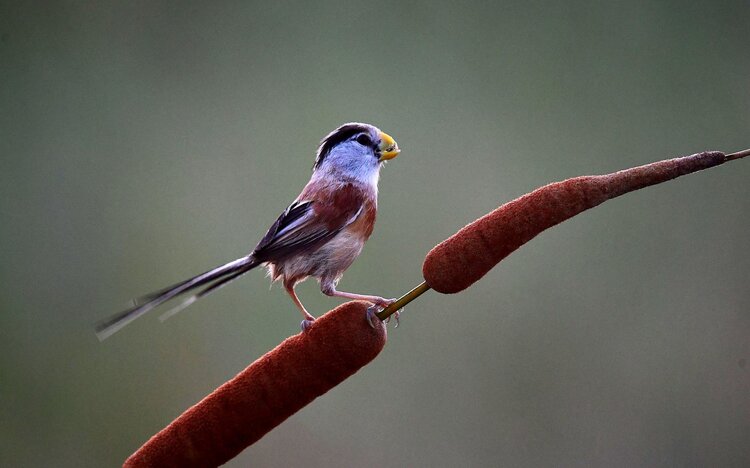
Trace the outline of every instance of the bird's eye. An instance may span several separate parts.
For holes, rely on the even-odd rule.
[[[357,136],[356,141],[362,145],[365,146],[369,147],[373,145],[373,143],[371,139],[368,135],[365,134],[361,134]]]

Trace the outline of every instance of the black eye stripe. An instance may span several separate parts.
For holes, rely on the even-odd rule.
[[[356,141],[364,146],[370,147],[373,146],[373,142],[371,138],[366,134],[361,134],[357,136]]]
[[[351,139],[358,134],[369,134],[373,127],[365,124],[357,123],[348,123],[341,126],[323,138],[316,153],[316,157],[313,169],[319,168],[333,147],[334,147],[340,143]]]

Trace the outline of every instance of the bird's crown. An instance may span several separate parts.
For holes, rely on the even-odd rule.
[[[360,133],[379,134],[377,128],[371,125],[362,123],[353,122],[344,124],[337,128],[322,139],[318,148],[313,169],[319,168],[323,161],[333,148],[337,145]]]

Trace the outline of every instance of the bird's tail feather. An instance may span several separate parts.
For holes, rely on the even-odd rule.
[[[261,264],[252,256],[246,256],[218,267],[159,291],[146,295],[134,300],[131,308],[116,314],[97,324],[95,328],[96,334],[100,341],[104,340],[137,318],[158,306],[182,294],[208,284],[210,285],[186,301],[180,309],[186,307],[199,298],[204,296]]]
[[[160,321],[164,321],[181,311],[199,299],[217,290],[248,272],[257,265],[251,265],[240,269],[237,271],[229,275],[217,280],[210,285],[199,292],[189,297],[181,302],[175,307],[166,312],[159,317]]]

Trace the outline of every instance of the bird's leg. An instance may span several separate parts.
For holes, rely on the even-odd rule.
[[[301,312],[304,318],[300,325],[303,332],[308,330],[313,323],[315,319],[305,308],[297,296],[294,288],[294,284],[283,284],[286,290],[292,299],[295,304]]]
[[[397,300],[395,299],[387,299],[379,296],[358,294],[340,291],[336,290],[335,285],[330,287],[325,287],[321,288],[322,292],[328,296],[341,297],[356,300],[361,300],[369,302],[382,307],[386,307]]]
[[[381,321],[376,315],[378,308],[384,308],[397,300],[395,298],[387,299],[379,296],[367,295],[338,291],[334,283],[321,283],[321,291],[328,296],[341,297],[349,299],[366,301],[375,305],[367,309],[367,318],[371,326],[375,327],[376,322],[377,323]],[[396,317],[397,321],[398,324],[398,317]]]

